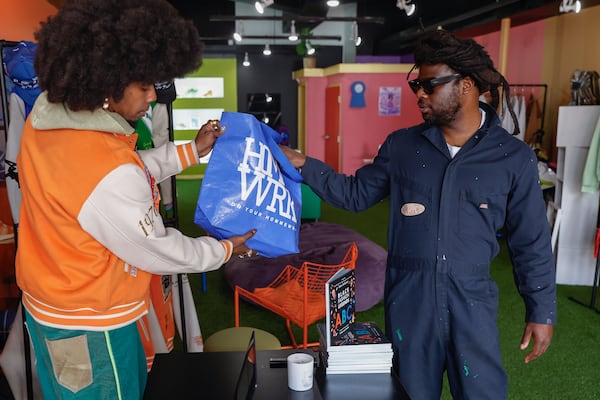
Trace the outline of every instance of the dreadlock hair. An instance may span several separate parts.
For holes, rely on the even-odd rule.
[[[183,19],[175,8],[165,0],[67,0],[56,15],[49,17],[35,34],[38,44],[34,66],[38,75],[40,86],[47,91],[48,101],[55,103],[65,103],[67,107],[75,111],[86,110],[92,111],[102,106],[105,98],[112,97],[117,101],[122,100],[125,87],[134,82],[149,84],[168,81],[197,69],[202,63],[203,43],[193,22]]]
[[[419,39],[414,53],[415,65],[419,67],[424,64],[431,65],[444,64],[463,76],[470,76],[481,93],[488,91],[492,94],[493,103],[492,107],[497,108],[499,99],[498,88],[501,85],[505,103],[510,105],[510,87],[504,76],[497,71],[489,55],[482,46],[472,39],[461,39],[449,32],[441,29],[427,33]],[[508,108],[515,125],[513,135],[517,135],[519,131],[517,118],[511,106]]]

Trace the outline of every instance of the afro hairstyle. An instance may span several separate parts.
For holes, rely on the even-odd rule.
[[[174,7],[165,0],[67,0],[57,14],[48,18],[34,35],[39,45],[34,62],[41,88],[47,92],[48,100],[54,103],[63,103],[72,110],[94,110],[102,106],[105,98],[112,97],[118,101],[122,99],[125,87],[134,82],[149,84],[167,81],[180,77],[196,69],[202,64],[203,44],[194,23],[183,18]]]

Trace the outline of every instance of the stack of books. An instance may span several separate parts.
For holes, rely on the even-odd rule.
[[[320,353],[321,363],[325,368],[326,374],[379,373],[390,373],[392,365],[393,352],[391,344],[378,325],[374,322],[355,322],[355,275],[354,270],[342,268],[328,280],[325,286],[326,306],[326,324],[317,324],[320,338]]]
[[[332,340],[329,347],[326,342],[327,333],[324,324],[317,324],[320,336],[320,355],[321,363],[324,367],[326,374],[390,373],[392,365],[393,354],[392,345],[375,322],[353,322],[346,333]]]

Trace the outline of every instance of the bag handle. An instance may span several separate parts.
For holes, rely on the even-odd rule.
[[[303,179],[300,173],[291,163],[287,157],[279,147],[279,143],[281,142],[281,135],[267,125],[259,121],[265,138],[274,158],[278,163],[282,173],[295,182],[302,183]]]
[[[239,129],[241,133],[246,131],[252,126],[256,133],[261,132],[264,140],[268,146],[274,159],[278,163],[281,173],[291,180],[298,183],[302,183],[303,179],[300,173],[291,163],[279,147],[278,143],[282,140],[281,134],[266,124],[260,121],[253,114],[234,112],[222,112],[221,119],[221,124],[227,127],[235,130]]]

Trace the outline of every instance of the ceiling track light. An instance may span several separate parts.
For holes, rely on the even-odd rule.
[[[562,0],[562,1],[559,7],[559,12],[563,13],[572,12],[579,13],[581,10],[581,4],[580,0]]]
[[[352,26],[353,32],[353,37],[352,39],[356,47],[360,46],[360,45],[362,42],[362,38],[359,36],[358,31],[358,23],[355,21],[354,21]]]
[[[339,6],[340,2],[339,0],[327,0],[326,2],[327,6],[331,7],[335,7]]]
[[[238,43],[242,41],[243,37],[243,23],[241,20],[239,23],[239,30],[236,30],[233,34],[233,39]]]
[[[247,67],[251,65],[250,61],[249,60],[248,52],[245,52],[244,58],[242,64],[245,67]]]
[[[274,0],[261,0],[255,2],[255,8],[258,13],[263,14],[265,9],[270,6],[274,3]]]
[[[316,50],[315,49],[307,39],[305,46],[306,47],[306,51],[307,55],[314,55]]]
[[[265,46],[263,50],[263,54],[266,56],[270,56],[272,54],[269,44],[265,44]]]
[[[290,34],[287,38],[291,41],[297,41],[299,38],[296,29],[294,20],[292,20],[291,23]]]
[[[411,16],[415,13],[416,9],[416,5],[411,1],[413,0],[397,0],[397,2],[396,7],[400,9],[405,11],[406,15],[410,17]]]

